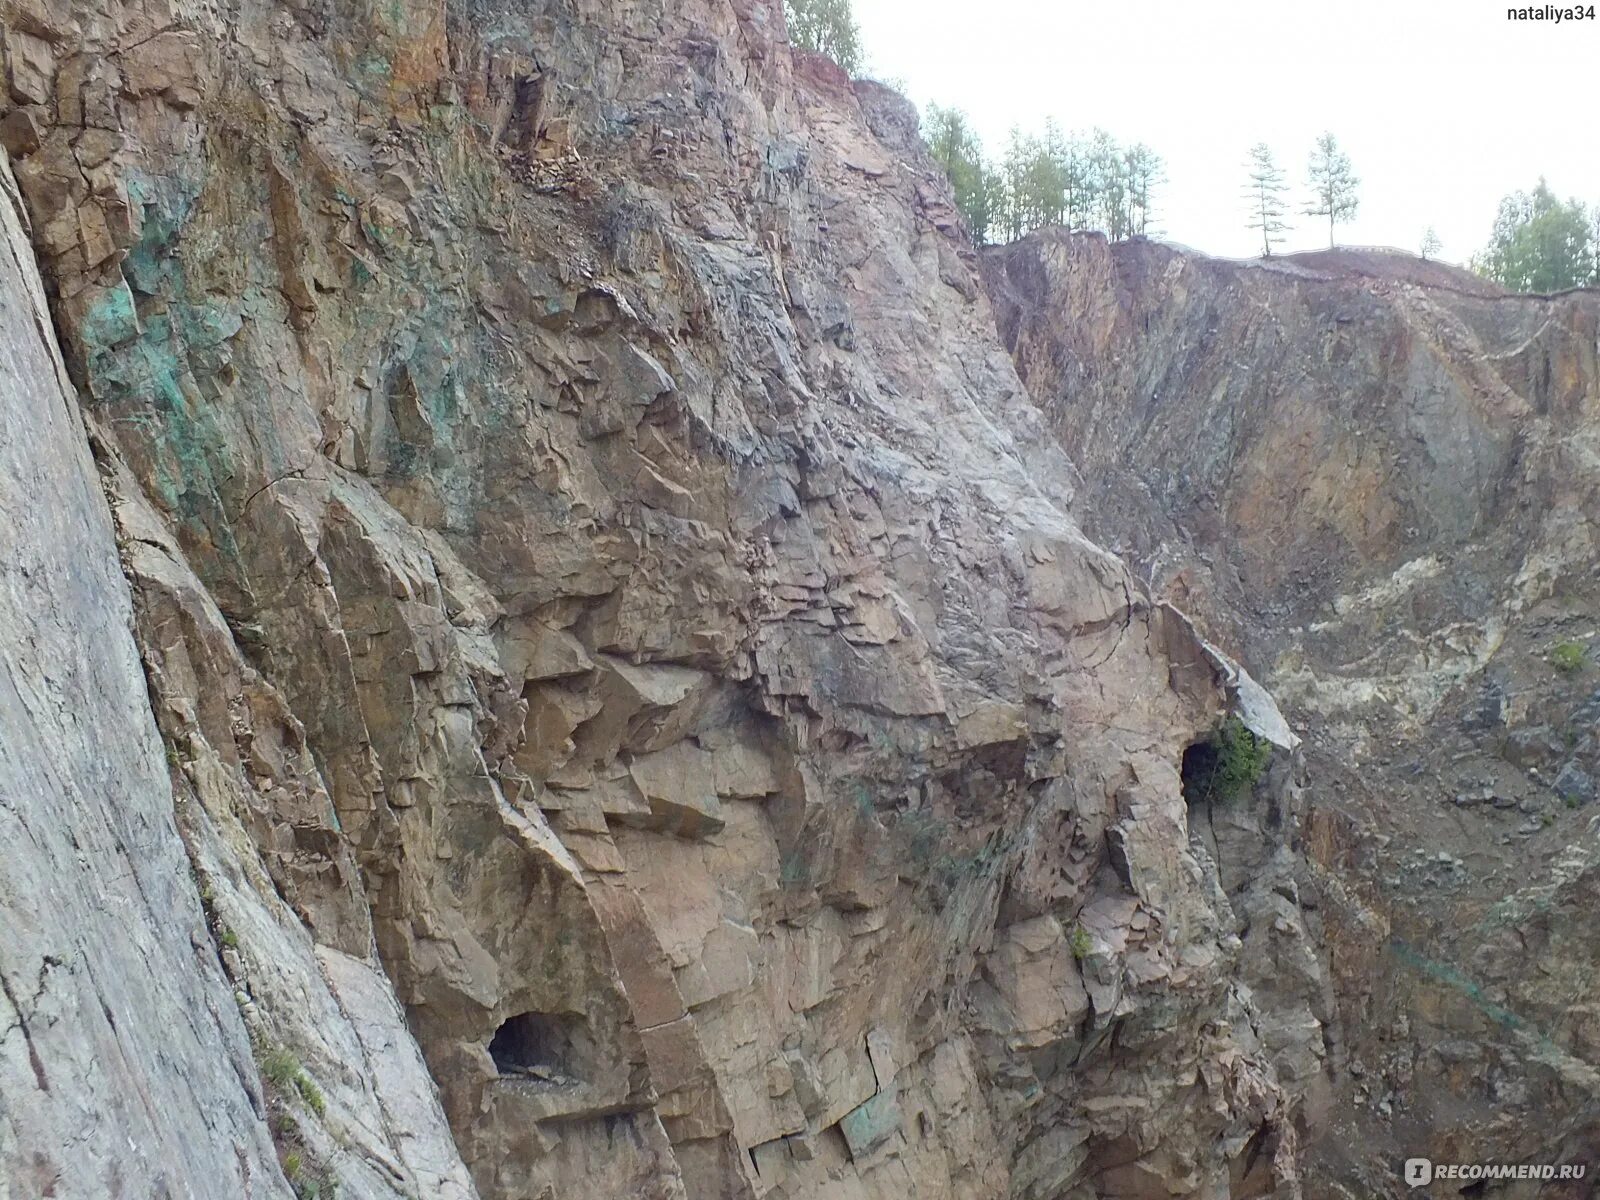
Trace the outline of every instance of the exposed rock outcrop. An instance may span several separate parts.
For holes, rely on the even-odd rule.
[[[9,1200],[150,1195],[290,1197],[307,1184],[337,1177],[348,1196],[472,1195],[426,1070],[375,956],[358,879],[340,875],[343,925],[307,931],[277,888],[294,889],[294,856],[279,853],[304,827],[337,843],[299,725],[235,649],[225,624],[148,509],[122,492],[128,480],[96,472],[71,384],[61,363],[5,153],[0,150],[0,393],[7,431],[0,468],[0,507],[9,521],[0,645],[6,683],[0,695],[0,856],[5,922],[0,939],[0,1194]],[[117,507],[115,529],[102,484]]]
[[[127,693],[131,643],[119,641],[122,715],[43,739],[43,753],[78,762],[137,725],[139,781],[168,912],[128,918],[182,942],[135,965],[219,1012],[213,1058],[158,1109],[242,1147],[220,1166],[195,1147],[119,1162],[128,1191],[235,1197],[337,1185],[351,1196],[873,1198],[1294,1195],[1302,1101],[1320,1073],[1323,1018],[1300,915],[1258,888],[1240,916],[1225,895],[1245,846],[1292,892],[1292,823],[1192,832],[1179,772],[1184,753],[1235,703],[1263,730],[1282,728],[1271,702],[1073,523],[1072,474],[1000,345],[944,184],[923,158],[905,101],[788,48],[776,0],[231,6],[6,0],[4,130],[132,585],[132,619],[170,777]],[[106,520],[63,403],[51,453],[79,464],[61,519],[99,522],[100,606],[115,614]],[[1275,911],[1305,991],[1263,1004],[1268,948],[1236,930]],[[58,1149],[75,1128],[46,1121],[0,1144],[8,1172]],[[99,1196],[104,1181],[62,1155],[56,1195]],[[119,863],[99,850],[76,867],[82,904]],[[58,1102],[97,1111],[93,1079],[52,1082]],[[120,1020],[126,1038],[166,1032],[159,1006]],[[39,414],[25,412],[18,450],[44,454]],[[39,663],[53,705],[74,699]]]
[[[1416,1153],[1444,1161],[1589,1162],[1600,1144],[1593,1032],[1600,982],[1592,900],[1600,866],[1592,805],[1600,748],[1595,722],[1600,482],[1600,295],[1512,296],[1452,268],[1379,251],[1336,252],[1257,262],[1212,261],[1171,247],[1051,232],[985,254],[985,276],[1004,341],[1082,477],[1088,531],[1125,552],[1155,594],[1178,602],[1269,685],[1307,741],[1310,787],[1306,846],[1318,869],[1318,911],[1339,992],[1335,1053],[1339,1098],[1310,1151],[1310,1195],[1401,1194],[1396,1163]]]
[[[232,1179],[264,1196],[285,1196],[263,1122],[245,1030],[210,938],[175,829],[172,795],[132,636],[130,604],[107,509],[56,344],[6,157],[0,150],[0,420],[0,506],[8,531],[0,567],[0,876],[0,1197],[109,1196],[130,1181]]]

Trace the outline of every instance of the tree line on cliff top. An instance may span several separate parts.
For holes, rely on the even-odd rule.
[[[1515,192],[1501,200],[1488,246],[1471,260],[1472,269],[1514,291],[1547,293],[1583,286],[1600,286],[1600,204],[1588,207],[1575,198],[1562,202],[1542,177],[1531,192]]]
[[[934,105],[923,116],[923,135],[932,156],[949,177],[954,197],[976,242],[1010,241],[1043,226],[1101,230],[1114,239],[1156,233],[1153,193],[1164,178],[1160,156],[1143,143],[1124,145],[1101,129],[1088,134],[1066,134],[1049,118],[1038,135],[1012,129],[1001,159],[991,163],[964,112]]]
[[[977,243],[1014,240],[1033,229],[1047,226],[1099,230],[1114,239],[1155,234],[1153,192],[1164,179],[1161,156],[1141,142],[1125,146],[1101,129],[1087,135],[1064,135],[1053,120],[1046,118],[1041,136],[1027,135],[1014,127],[999,163],[990,162],[965,113],[933,104],[923,117],[923,136],[931,154],[950,179],[954,196]],[[1316,140],[1308,161],[1303,214],[1327,220],[1331,248],[1338,223],[1350,220],[1357,212],[1359,180],[1331,132]],[[1290,226],[1287,178],[1264,143],[1250,150],[1245,191],[1247,224],[1261,234],[1263,254],[1270,256]]]
[[[1162,158],[1143,142],[1124,145],[1104,130],[1069,135],[1048,117],[1037,135],[1013,127],[998,161],[989,156],[965,113],[956,108],[930,105],[923,117],[921,130],[931,155],[948,176],[954,197],[975,242],[1012,241],[1045,226],[1101,231],[1114,239],[1159,234],[1153,195],[1164,179]],[[1471,259],[1470,268],[1515,292],[1551,292],[1582,286],[1600,286],[1600,205],[1590,207],[1575,199],[1562,202],[1542,178],[1531,192],[1513,192],[1501,201],[1488,245]],[[1333,135],[1327,132],[1314,142],[1307,164],[1305,195],[1297,213],[1327,221],[1331,248],[1338,224],[1353,218],[1359,206],[1359,178]],[[863,65],[862,39],[849,0],[784,0],[790,35],[796,45],[831,57],[854,75]],[[1263,255],[1270,256],[1292,226],[1288,179],[1265,142],[1247,152],[1244,193],[1247,227],[1260,235]],[[1441,244],[1431,228],[1423,233],[1419,249],[1423,258],[1435,257]]]
[[[1160,156],[1143,144],[1124,146],[1102,130],[1089,135],[1064,135],[1050,119],[1039,137],[1013,130],[999,163],[989,162],[964,113],[934,105],[923,116],[923,135],[933,159],[945,170],[975,242],[1012,241],[1037,228],[1048,226],[1100,231],[1115,239],[1155,233],[1153,193],[1164,179]],[[1471,269],[1513,291],[1543,293],[1600,284],[1600,205],[1587,206],[1577,199],[1561,201],[1542,178],[1531,191],[1515,191],[1501,200],[1488,244],[1469,261]],[[1264,142],[1252,147],[1246,159],[1244,195],[1247,227],[1260,236],[1262,255],[1272,256],[1291,227],[1293,212],[1327,224],[1329,247],[1335,246],[1337,226],[1353,218],[1359,207],[1359,180],[1333,134],[1327,132],[1316,140],[1309,154],[1301,203],[1294,205],[1286,175]],[[1441,244],[1431,227],[1422,234],[1418,250],[1424,259],[1436,257]]]

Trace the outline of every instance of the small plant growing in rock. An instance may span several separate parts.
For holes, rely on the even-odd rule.
[[[1091,937],[1083,925],[1077,924],[1074,928],[1070,940],[1070,949],[1075,959],[1081,961],[1088,957],[1093,948]]]
[[[284,1174],[298,1200],[335,1200],[338,1188],[338,1181],[325,1167],[308,1163],[306,1156],[299,1151],[290,1149],[281,1154],[280,1163]]]
[[[318,1085],[307,1074],[302,1071],[295,1077],[295,1086],[304,1101],[314,1114],[320,1118],[326,1115],[326,1101]]]
[[[286,1091],[292,1087],[301,1071],[300,1065],[294,1054],[284,1047],[276,1047],[263,1053],[260,1058],[260,1065],[263,1077],[269,1084],[281,1091]]]
[[[284,1097],[296,1094],[317,1117],[323,1117],[326,1112],[326,1100],[319,1086],[303,1068],[292,1052],[282,1046],[266,1050],[260,1055],[259,1063],[263,1078],[271,1088]]]
[[[1574,641],[1566,641],[1555,646],[1550,652],[1548,658],[1552,666],[1559,672],[1572,675],[1582,669],[1586,660],[1586,648],[1582,643]]]
[[[1264,773],[1271,756],[1271,744],[1250,731],[1237,716],[1230,716],[1219,732],[1218,776],[1230,797],[1247,791],[1255,785]]]
[[[1191,747],[1184,759],[1184,791],[1190,803],[1215,800],[1232,801],[1248,794],[1264,773],[1271,757],[1271,744],[1253,733],[1237,716],[1230,716],[1206,741]]]
[[[326,1112],[326,1101],[319,1087],[304,1070],[293,1053],[284,1046],[262,1048],[258,1043],[257,1054],[271,1113],[269,1124],[284,1175],[298,1200],[335,1200],[339,1181],[330,1166],[308,1141],[305,1130],[288,1107],[296,1096],[320,1119]]]

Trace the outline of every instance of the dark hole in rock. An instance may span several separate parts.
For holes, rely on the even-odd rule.
[[[1206,738],[1191,744],[1185,749],[1181,766],[1182,791],[1190,807],[1200,804],[1230,804],[1247,800],[1264,776],[1272,756],[1272,745],[1251,731],[1237,716],[1230,716]]]
[[[509,1018],[499,1028],[489,1043],[489,1053],[501,1076],[520,1077],[556,1084],[574,1083],[580,1047],[583,1042],[583,1019],[576,1015],[527,1012]]]
[[[1184,751],[1181,767],[1182,792],[1188,804],[1192,806],[1206,801],[1216,789],[1219,760],[1219,750],[1214,740],[1208,739],[1190,744]]]
[[[512,108],[502,140],[515,149],[528,150],[537,142],[542,119],[545,88],[545,80],[543,74],[533,74],[516,79]]]

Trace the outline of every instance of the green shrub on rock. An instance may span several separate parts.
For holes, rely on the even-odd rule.
[[[1271,757],[1272,745],[1255,734],[1236,716],[1229,716],[1208,739],[1194,745],[1185,753],[1183,765],[1183,785],[1185,796],[1191,804],[1212,801],[1232,802],[1248,794],[1264,774]]]
[[[1581,642],[1568,641],[1556,645],[1550,652],[1548,657],[1551,664],[1558,671],[1564,674],[1576,673],[1584,666],[1586,659],[1586,648]]]

